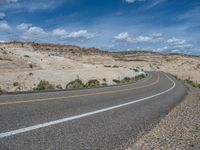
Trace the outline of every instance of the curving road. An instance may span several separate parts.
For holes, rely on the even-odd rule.
[[[140,135],[151,128],[155,124],[174,107],[177,103],[181,101],[186,92],[186,88],[181,82],[176,80],[171,76],[161,72],[151,72],[147,78],[136,83],[127,85],[92,89],[68,91],[41,93],[35,93],[11,95],[4,95],[0,96],[0,150],[5,150],[9,149],[16,150],[31,149],[35,150],[46,149],[51,150],[82,149],[124,149]]]

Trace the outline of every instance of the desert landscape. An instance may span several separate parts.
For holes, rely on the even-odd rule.
[[[3,91],[13,92],[14,91],[27,91],[31,90],[42,80],[48,81],[53,84],[58,86],[60,88],[65,88],[66,84],[78,78],[84,82],[89,80],[96,79],[101,83],[105,82],[109,85],[116,84],[112,81],[115,79],[119,80],[125,77],[132,77],[137,75],[144,71],[162,71],[170,73],[177,76],[179,78],[184,80],[189,79],[195,82],[200,82],[200,57],[196,56],[173,54],[164,54],[160,53],[139,51],[117,52],[108,52],[94,48],[85,49],[77,46],[65,45],[41,44],[29,42],[11,42],[7,43],[0,43],[0,86]]]

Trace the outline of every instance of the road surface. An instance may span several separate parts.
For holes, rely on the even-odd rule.
[[[102,88],[68,91],[51,92],[43,93],[36,93],[9,95],[4,95],[0,96],[0,149],[5,150],[9,149],[16,150],[40,150],[46,149],[50,150],[87,149],[124,149],[140,135],[151,128],[155,124],[172,109],[175,105],[181,101],[186,92],[186,88],[181,82],[176,80],[171,76],[161,72],[151,72],[147,78],[136,83],[126,85]]]

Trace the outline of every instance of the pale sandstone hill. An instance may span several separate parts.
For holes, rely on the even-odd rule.
[[[165,55],[157,53],[145,52],[137,52],[111,53],[94,48],[84,49],[77,46],[63,45],[43,44],[31,43],[14,42],[10,43],[0,43],[0,85],[4,90],[8,91],[31,90],[35,84],[36,84],[41,80],[47,80],[56,85],[60,84],[64,87],[69,82],[77,78],[77,76],[85,82],[90,79],[97,79],[101,81],[106,77],[108,84],[112,84],[112,80],[120,78],[121,79],[126,76],[133,76],[138,74],[131,69],[138,67],[145,70],[160,70],[177,75],[181,78],[185,79],[190,77],[192,80],[200,82],[200,57],[188,56],[183,56],[175,54],[173,55]],[[13,83],[18,81],[19,86],[14,87]],[[107,67],[104,66],[111,66],[115,65],[120,67],[117,68]]]

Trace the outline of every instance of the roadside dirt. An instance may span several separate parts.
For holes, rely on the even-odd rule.
[[[190,86],[189,85],[189,90],[188,94],[183,101],[170,112],[166,117],[161,120],[159,124],[155,125],[157,126],[151,130],[146,134],[144,135],[127,150],[199,150],[200,148],[200,116],[199,118],[200,110],[200,89],[194,88]]]

